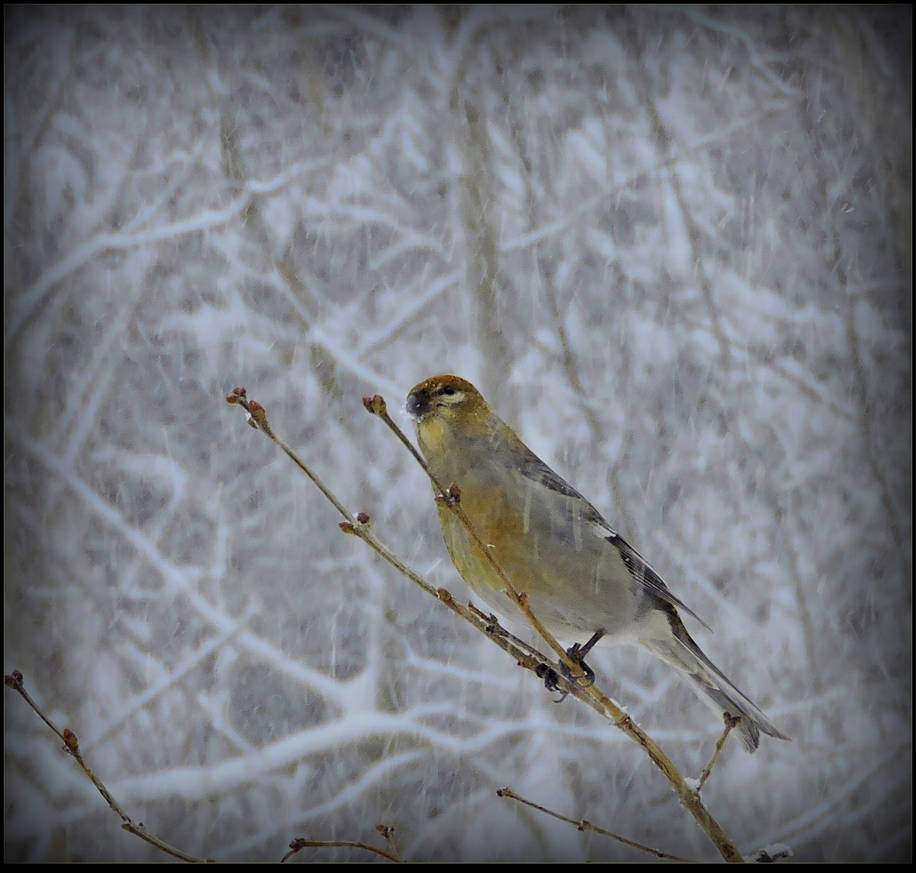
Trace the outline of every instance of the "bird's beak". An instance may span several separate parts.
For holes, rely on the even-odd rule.
[[[419,421],[430,409],[429,398],[425,391],[412,392],[407,396],[406,407],[408,413],[414,418]]]

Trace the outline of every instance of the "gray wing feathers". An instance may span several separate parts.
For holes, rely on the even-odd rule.
[[[576,501],[578,514],[582,520],[596,527],[598,533],[612,546],[617,549],[632,578],[647,593],[683,610],[711,632],[709,625],[672,593],[661,578],[641,555],[622,538],[605,520],[594,506],[587,501],[583,496],[525,446],[521,445],[519,449],[520,458],[518,468],[524,477],[542,487]]]
[[[640,583],[646,591],[681,609],[695,619],[708,630],[712,631],[708,624],[674,595],[670,591],[662,579],[641,556],[641,555],[616,533],[612,531],[605,539],[617,548],[632,577]]]

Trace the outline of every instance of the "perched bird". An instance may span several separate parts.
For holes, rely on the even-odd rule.
[[[526,592],[531,610],[552,634],[563,641],[596,634],[602,641],[638,643],[685,675],[700,697],[720,715],[740,716],[739,730],[748,752],[758,747],[760,731],[777,738],[788,739],[706,656],[688,634],[677,609],[693,614],[668,588],[646,561],[608,524],[594,506],[531,451],[493,411],[471,383],[454,375],[437,375],[420,382],[407,395],[407,410],[416,421],[418,444],[434,477],[446,488],[453,482],[460,488],[460,504],[477,534],[517,591]],[[461,576],[489,607],[505,616],[510,610],[504,584],[455,514],[440,503],[439,516],[446,547]]]

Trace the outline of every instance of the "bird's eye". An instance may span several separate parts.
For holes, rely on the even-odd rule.
[[[451,396],[455,394],[455,389],[450,386],[446,386],[441,389],[441,393],[442,393],[448,396]]]

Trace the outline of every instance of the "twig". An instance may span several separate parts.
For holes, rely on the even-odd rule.
[[[393,862],[402,863],[401,859],[395,855],[372,845],[357,841],[339,841],[309,840],[302,838],[295,838],[289,843],[290,850],[281,859],[281,864],[305,847],[348,847],[359,848],[382,856]]]
[[[189,863],[214,863],[213,859],[202,859],[188,854],[170,845],[146,829],[142,822],[135,823],[123,810],[103,783],[85,761],[80,751],[78,738],[74,732],[68,728],[61,730],[47,717],[25,689],[22,672],[16,670],[4,677],[5,685],[18,693],[32,709],[63,742],[65,751],[73,757],[86,775],[90,779],[111,809],[121,818],[123,829],[139,837],[164,852]],[[331,841],[295,839],[290,843],[290,850],[280,861],[284,861],[306,846],[323,847],[352,846],[376,853],[394,862],[402,861],[396,851],[393,838],[394,828],[380,824],[376,829],[389,845],[387,851],[357,841]]]
[[[122,819],[122,828],[146,841],[166,853],[189,863],[201,863],[205,860],[188,854],[168,844],[147,830],[141,822],[135,823],[122,809],[101,781],[86,763],[79,749],[79,742],[75,733],[68,728],[61,731],[46,716],[24,688],[23,676],[18,670],[4,677],[6,686],[18,692],[33,710],[63,742],[65,750],[74,758],[86,775],[90,779],[109,806]],[[206,859],[207,863],[212,863],[212,859]]]
[[[686,862],[690,860],[681,857],[669,854],[657,849],[652,848],[626,838],[595,825],[585,819],[572,819],[524,798],[517,794],[509,786],[497,790],[497,796],[510,798],[555,818],[573,825],[580,831],[591,831],[611,838],[661,859]]]
[[[227,403],[241,405],[248,414],[248,424],[253,428],[261,431],[277,444],[280,449],[305,473],[322,493],[335,507],[344,518],[350,520],[350,514],[310,468],[305,465],[285,442],[278,438],[273,432],[267,420],[266,411],[257,401],[248,401],[246,389],[237,385],[226,397]]]
[[[726,712],[723,715],[725,726],[723,733],[717,742],[711,758],[707,765],[702,772],[696,791],[700,792],[711,774],[712,769],[724,745],[726,739],[733,728],[737,727],[741,720],[741,716],[733,716]]]

